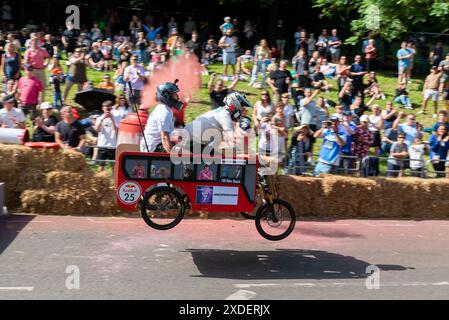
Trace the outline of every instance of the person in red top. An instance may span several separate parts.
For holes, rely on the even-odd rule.
[[[368,44],[365,48],[365,59],[367,71],[375,71],[376,69],[377,49],[375,45],[375,40],[373,39],[369,39]]]
[[[43,96],[44,88],[40,80],[37,79],[33,74],[33,69],[30,65],[25,65],[25,75],[20,78],[18,82],[18,90],[21,107],[25,114],[30,113],[30,119],[33,120],[35,119],[37,111],[36,106],[41,103]]]
[[[29,49],[25,51],[24,59],[26,64],[30,65],[33,69],[33,73],[37,79],[41,81],[43,87],[45,88],[46,80],[45,68],[46,66],[46,60],[50,58],[48,51],[40,47],[40,42],[39,38],[32,38],[31,41],[31,45]]]

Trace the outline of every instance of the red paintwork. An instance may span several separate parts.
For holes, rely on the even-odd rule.
[[[166,180],[171,184],[172,184],[183,192],[187,194],[191,203],[192,210],[197,211],[201,210],[211,212],[252,212],[256,205],[256,201],[250,202],[245,193],[243,184],[224,183],[215,181],[190,181]],[[196,185],[207,186],[215,186],[238,187],[238,205],[230,205],[196,204]],[[118,190],[120,185],[126,181],[137,183],[142,189],[143,193],[154,185],[164,183],[162,180],[132,180],[127,179],[122,171],[122,162],[124,157],[132,155],[144,156],[149,159],[154,156],[159,158],[164,156],[169,158],[171,154],[161,153],[131,152],[125,152],[121,153],[117,163],[118,167],[116,180],[117,198],[117,205],[121,208],[127,210],[135,210],[138,204],[132,205],[127,205],[121,202],[118,197]],[[237,159],[248,160],[248,157],[236,156],[235,157],[226,159]],[[257,157],[249,159],[256,161],[256,173],[258,164]],[[256,188],[254,188],[254,199],[256,199]],[[257,174],[254,183],[256,184]],[[202,156],[193,156],[196,158]]]

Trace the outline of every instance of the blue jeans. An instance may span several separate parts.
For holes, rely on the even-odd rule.
[[[62,107],[63,105],[62,95],[61,92],[54,92],[53,108],[58,109],[58,106]],[[59,105],[58,103],[59,101]]]
[[[252,70],[251,84],[252,83],[256,82],[257,78],[258,72],[261,72],[262,74],[262,79],[261,86],[264,87],[266,82],[266,65],[263,60],[258,60],[256,65],[255,63]]]
[[[403,95],[396,97],[394,100],[395,103],[401,104],[405,106],[410,107],[412,106],[411,103],[409,96],[405,95]]]
[[[322,173],[327,174],[329,173],[332,168],[332,165],[326,164],[320,161],[319,160],[316,166],[314,171],[314,175],[317,176]]]

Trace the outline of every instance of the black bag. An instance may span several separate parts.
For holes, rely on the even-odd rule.
[[[366,177],[371,176],[378,176],[379,174],[379,158],[370,156],[368,156],[362,159],[362,176]]]

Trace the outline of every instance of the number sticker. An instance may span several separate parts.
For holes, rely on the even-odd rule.
[[[127,182],[122,183],[118,190],[118,197],[121,202],[128,205],[132,205],[138,202],[139,199],[142,193],[141,188],[137,183],[129,181],[125,181]]]

